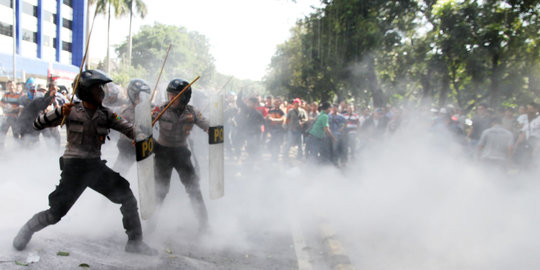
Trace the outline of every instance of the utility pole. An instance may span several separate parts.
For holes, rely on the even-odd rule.
[[[16,1],[14,0],[12,0],[13,20],[12,28],[13,48],[13,82],[15,83],[17,82],[16,73],[16,28]]]

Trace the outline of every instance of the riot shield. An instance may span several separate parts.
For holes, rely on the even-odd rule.
[[[139,197],[140,210],[142,219],[145,220],[149,219],[152,215],[156,207],[155,190],[154,165],[154,142],[152,134],[152,122],[151,113],[150,94],[143,92],[139,92],[139,102],[135,108],[136,154],[138,179]]]

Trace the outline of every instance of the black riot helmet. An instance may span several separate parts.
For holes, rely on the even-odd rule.
[[[129,98],[132,103],[135,104],[138,96],[140,92],[145,92],[149,94],[151,93],[151,91],[150,87],[146,81],[142,79],[132,79],[129,83],[128,85],[127,92]]]
[[[189,82],[179,78],[171,80],[167,87],[166,91],[176,95],[182,91],[185,87],[189,85]],[[180,103],[183,107],[184,106],[188,104],[191,98],[192,92],[191,85],[180,97]]]
[[[82,72],[76,92],[76,96],[81,100],[86,101],[91,103],[95,103],[94,97],[92,96],[91,91],[92,86],[97,85],[102,85],[113,81],[108,75],[103,72],[99,70],[87,70]],[[77,76],[73,83],[73,88],[77,81]]]

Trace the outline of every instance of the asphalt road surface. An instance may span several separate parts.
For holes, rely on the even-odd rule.
[[[0,156],[1,168],[4,174],[0,187],[4,202],[0,208],[7,221],[0,224],[0,269],[123,269],[334,269],[337,265],[332,255],[332,248],[328,248],[327,237],[321,231],[322,218],[314,211],[309,213],[295,207],[295,191],[290,188],[291,176],[299,172],[284,169],[283,164],[273,164],[265,153],[261,161],[226,159],[226,196],[218,200],[208,200],[207,169],[207,160],[204,155],[205,148],[196,149],[201,175],[201,186],[209,211],[211,227],[209,234],[200,235],[187,196],[177,176],[173,174],[170,192],[162,208],[150,221],[143,221],[145,241],[160,252],[157,256],[134,255],[123,251],[126,239],[121,224],[121,216],[117,206],[90,189],[86,190],[68,214],[57,224],[36,233],[24,251],[15,251],[10,243],[20,227],[35,213],[47,208],[47,197],[59,180],[58,157],[62,154],[62,149],[50,149],[43,143],[34,149],[21,150],[8,138],[6,151]],[[111,167],[116,157],[115,143],[108,142],[103,148],[103,156]],[[122,173],[131,183],[132,190],[137,194],[136,173],[133,166],[130,171]],[[63,257],[57,254],[64,251]],[[61,132],[64,142],[66,136]]]

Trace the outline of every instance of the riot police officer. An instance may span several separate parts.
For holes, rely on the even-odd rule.
[[[131,103],[130,105],[123,110],[120,114],[120,116],[128,121],[128,122],[133,123],[135,122],[135,107],[139,102],[139,92],[145,92],[151,95],[151,89],[147,82],[141,79],[134,79],[129,82],[127,90],[128,97]],[[136,161],[135,153],[135,149],[131,139],[125,136],[121,136],[118,141],[117,145],[119,152],[118,157],[113,167],[115,171],[122,173],[126,172],[132,165]]]
[[[129,238],[125,247],[126,252],[154,255],[158,252],[151,248],[142,241],[142,229],[137,207],[137,202],[130,188],[128,181],[106,166],[101,159],[101,146],[104,142],[110,128],[117,130],[130,138],[134,138],[134,129],[132,125],[118,116],[102,105],[104,94],[103,85],[112,81],[110,77],[98,70],[86,70],[81,75],[77,95],[82,103],[69,103],[37,118],[34,122],[34,128],[40,130],[47,127],[56,126],[60,124],[64,116],[66,117],[67,139],[66,149],[60,161],[62,173],[60,181],[56,188],[49,196],[49,209],[35,214],[20,230],[13,242],[13,246],[18,250],[23,250],[30,240],[33,234],[49,225],[57,223],[69,210],[87,187],[99,192],[113,202],[121,205],[120,210],[123,216],[123,225]]]
[[[176,170],[185,189],[189,196],[194,211],[198,219],[200,232],[206,232],[208,225],[208,219],[207,210],[200,189],[199,179],[190,158],[192,153],[188,150],[187,139],[193,126],[196,125],[207,133],[209,126],[209,122],[199,111],[192,106],[188,104],[190,100],[192,91],[190,86],[170,107],[158,120],[159,126],[159,135],[155,143],[155,166],[154,170],[156,183],[156,195],[158,203],[162,202],[169,190],[170,184],[170,180],[173,168]],[[168,85],[166,90],[168,95],[169,102],[183,89],[190,84],[182,79],[173,79]],[[168,103],[154,109],[154,117],[166,107]]]

